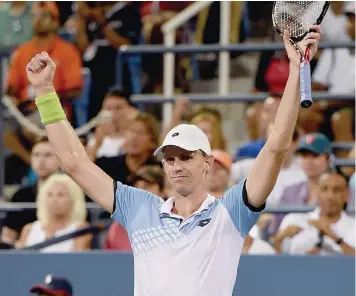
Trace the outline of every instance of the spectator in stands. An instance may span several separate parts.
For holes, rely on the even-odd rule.
[[[277,179],[275,186],[267,200],[268,205],[274,204],[274,205],[279,203],[280,196],[285,187],[307,180],[305,174],[300,165],[300,158],[296,154],[296,150],[298,146],[298,143],[303,132],[298,125],[297,125],[294,131],[291,144],[287,155],[284,162],[280,173]],[[231,173],[231,183],[236,184],[243,179],[247,177],[250,170],[256,158],[249,158],[247,159],[239,160],[232,164]],[[269,123],[267,131],[267,139],[272,129],[273,123]]]
[[[38,190],[47,179],[51,175],[59,170],[60,168],[55,155],[51,147],[47,138],[42,138],[33,147],[31,155],[31,167],[37,177],[37,181],[36,184],[19,189],[13,196],[11,200],[12,203],[24,203],[22,202],[30,203],[35,202]],[[36,210],[24,210],[26,211],[14,212],[9,212],[4,221],[1,236],[1,241],[12,244],[17,240],[20,233],[25,225],[36,220]]]
[[[200,128],[207,136],[211,146],[211,149],[226,150],[226,141],[222,129],[222,121],[221,116],[218,110],[213,108],[206,107],[202,107],[197,111],[194,114],[191,120],[191,124],[193,124]]]
[[[76,43],[83,56],[84,65],[91,70],[92,81],[91,85],[88,115],[90,119],[95,116],[100,110],[105,95],[111,86],[115,85],[116,81],[116,69],[117,49],[123,45],[134,45],[140,42],[142,25],[138,7],[139,3],[132,1],[104,2],[78,2],[78,6],[76,16],[77,23],[76,36]],[[122,70],[124,89],[129,95],[133,92],[131,83],[132,75],[130,71],[130,67],[132,60],[124,62],[124,67]]]
[[[194,112],[192,112],[192,105],[190,101],[187,97],[181,96],[177,97],[174,108],[171,121],[169,126],[162,134],[162,141],[169,130],[180,124],[184,119],[188,119],[190,116],[190,123],[196,125],[205,132],[209,140],[212,149],[222,150],[226,150],[226,141],[222,129],[221,116],[218,110],[213,108],[205,107],[200,108]]]
[[[164,187],[164,173],[163,169],[159,166],[144,166],[135,174],[131,176],[131,182],[133,186],[139,189],[145,190],[150,192],[156,196],[164,198],[165,196],[163,191]],[[113,222],[109,229],[105,242],[104,248],[107,250],[124,251],[131,251],[131,247],[126,230],[117,222]]]
[[[95,134],[89,141],[87,152],[91,159],[94,160],[101,157],[114,157],[123,154],[124,134],[129,122],[136,116],[138,112],[132,105],[128,96],[119,88],[114,88],[106,96],[103,103],[102,110],[107,112],[108,116],[107,120],[98,126],[95,130]]]
[[[257,116],[258,120],[259,132],[260,137],[256,140],[254,140],[244,145],[239,148],[236,154],[236,159],[247,158],[256,158],[266,141],[267,129],[270,123],[273,123],[280,101],[280,97],[276,95],[270,96],[266,98],[263,104],[261,112],[256,113],[256,111],[251,110],[247,110],[247,122],[251,121],[251,117],[250,119],[249,116]]]
[[[348,196],[348,191],[346,179],[341,175],[335,172],[325,172],[319,180],[318,188],[319,192],[319,207],[310,213],[302,214],[291,213],[285,217],[280,227],[277,235],[275,241],[277,251],[292,254],[310,254],[331,255],[342,254],[355,256],[355,220],[344,212]]]
[[[2,7],[0,7],[0,49],[3,49],[5,47],[17,46],[31,39],[33,35],[32,25],[31,20],[31,2],[21,1],[11,1],[4,3]]]
[[[35,293],[39,296],[72,296],[73,294],[73,290],[72,285],[69,280],[65,278],[51,275],[47,275],[43,284],[33,286],[30,290],[31,293]]]
[[[295,183],[294,184],[284,188],[280,196],[277,200],[279,205],[306,205],[315,206],[319,200],[319,182],[320,178],[330,166],[332,167],[333,156],[331,153],[331,144],[327,137],[319,133],[313,133],[311,134],[306,134],[300,141],[296,152],[300,157],[300,164],[305,173],[307,180],[303,180]],[[269,234],[275,234],[284,216],[283,214],[274,215],[274,218],[269,226]]]
[[[28,247],[45,241],[49,239],[71,233],[80,229],[87,227],[86,216],[86,207],[84,193],[81,189],[68,175],[62,174],[54,174],[46,180],[39,190],[36,202],[37,206],[37,218],[39,219],[32,223],[27,224],[22,230],[20,238],[16,244],[16,248]],[[78,251],[90,249],[92,235],[89,234],[64,241],[41,249],[42,252],[57,252],[61,253],[65,252]]]
[[[347,32],[346,28],[348,21],[347,17],[344,13],[344,10],[347,4],[347,1],[331,1],[331,4],[322,22],[321,27],[324,33],[323,37],[325,42],[338,43],[347,42],[351,40],[349,35]]]
[[[59,25],[58,21],[59,15],[55,2],[34,2],[32,5],[32,20],[35,37],[18,48],[13,55],[10,67],[6,93],[11,96],[13,100],[22,113],[35,124],[40,125],[41,123],[33,100],[35,95],[26,75],[26,67],[33,56],[44,51],[49,52],[58,66],[54,80],[55,87],[59,90],[59,95],[69,119],[71,118],[71,101],[79,96],[82,87],[81,62],[79,53],[75,47],[69,43],[61,39],[57,34]],[[6,130],[4,134],[4,140],[6,147],[20,156],[25,163],[29,161],[26,158],[26,146],[21,139],[21,134],[25,134],[26,138],[31,139],[30,132],[26,130],[26,127],[20,128],[19,127]],[[18,132],[18,128],[24,131]]]
[[[252,237],[250,234],[246,236],[243,247],[242,254],[255,255],[272,255],[276,254],[276,250],[267,242],[261,239]]]
[[[319,91],[327,91],[332,94],[347,94],[354,95],[355,91],[355,54],[354,49],[342,48],[336,49],[329,49],[322,51],[318,64],[312,77],[313,85],[313,89]],[[305,118],[306,122],[306,126],[310,125],[310,116],[311,112],[317,113],[326,119],[317,123],[318,130],[328,136],[331,140],[340,141],[354,141],[354,129],[353,131],[355,113],[354,104],[354,100],[344,101],[346,100],[329,100],[327,101],[319,101],[310,108],[301,111],[302,125]],[[355,40],[355,1],[345,2],[343,9],[348,19],[347,28],[347,32],[352,40]],[[341,151],[338,156],[345,156]]]
[[[153,156],[153,152],[156,148],[158,146],[159,136],[158,126],[155,118],[149,114],[145,113],[138,113],[127,128],[125,135],[125,142],[123,147],[125,154],[114,157],[101,157],[96,159],[96,164],[100,167],[110,176],[115,180],[131,186],[129,176],[137,172],[139,168],[145,165],[155,165],[159,164]]]
[[[208,179],[208,190],[210,194],[217,198],[221,198],[223,196],[229,185],[230,173],[232,162],[231,156],[226,152],[222,150],[212,150],[211,154],[214,158],[214,162],[212,168],[213,169],[209,172]]]
[[[59,24],[59,13],[56,4],[52,2],[37,2],[32,4],[32,19],[35,37],[28,42],[20,46],[16,51],[12,59],[9,75],[8,87],[7,91],[14,99],[18,104],[22,103],[21,109],[27,113],[36,109],[33,103],[34,93],[26,77],[26,66],[34,55],[43,51],[50,52],[57,65],[56,76],[55,74],[54,83],[59,92],[60,99],[65,103],[68,116],[70,116],[70,101],[79,96],[82,87],[81,62],[79,53],[73,45],[63,40],[57,35]]]

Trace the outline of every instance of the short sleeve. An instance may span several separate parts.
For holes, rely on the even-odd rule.
[[[123,226],[127,230],[131,223],[134,219],[142,207],[147,207],[148,210],[152,208],[153,204],[158,201],[159,201],[159,197],[156,196],[149,192],[125,185],[120,182],[115,182],[116,185],[114,189],[115,191],[115,201],[114,211],[112,215],[112,218]]]
[[[246,236],[257,221],[262,211],[265,207],[265,205],[259,208],[256,208],[249,203],[246,188],[246,178],[245,178],[226,192],[222,199],[222,203],[227,210],[236,228],[241,234],[244,238]]]

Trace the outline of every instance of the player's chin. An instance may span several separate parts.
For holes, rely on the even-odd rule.
[[[190,194],[193,190],[190,188],[192,187],[187,184],[179,183],[172,183],[172,187],[176,193],[177,191],[177,193],[182,196],[186,196]]]

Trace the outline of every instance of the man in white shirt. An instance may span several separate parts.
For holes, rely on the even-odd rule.
[[[335,49],[326,49],[322,51],[316,67],[313,73],[312,80],[313,91],[327,91],[332,94],[344,94],[355,95],[355,48],[337,48]],[[324,134],[332,141],[345,142],[354,140],[354,130],[351,129],[354,125],[355,110],[354,106],[355,100],[331,100],[316,102],[313,107],[305,110],[304,113],[314,111],[319,113],[324,119],[319,126],[319,131]],[[355,1],[344,2],[343,8],[343,12],[347,22],[345,29],[350,37],[350,41],[355,41]],[[341,157],[347,156],[341,150],[337,156]]]
[[[207,178],[214,162],[208,138],[196,125],[178,125],[168,133],[161,147],[153,154],[162,156],[162,164],[175,194],[165,202],[151,193],[116,182],[90,161],[85,151],[66,118],[53,86],[55,65],[47,53],[37,54],[27,66],[27,75],[36,93],[36,104],[51,144],[63,170],[73,178],[89,196],[108,212],[127,230],[134,254],[135,296],[225,296],[232,295],[237,273],[237,269],[245,237],[256,222],[275,183],[292,140],[300,106],[300,56],[289,40],[289,33],[285,32],[283,38],[290,62],[289,78],[275,120],[275,125],[265,145],[259,154],[248,177],[227,191],[220,200],[208,194]],[[310,45],[311,58],[315,56],[322,31],[319,26],[312,26],[317,31],[309,33],[299,45],[303,50]]]
[[[344,212],[348,198],[348,187],[345,178],[341,175],[335,172],[326,172],[321,177],[319,183],[319,207],[310,213],[304,214],[297,214],[293,213],[286,216],[282,222],[275,240],[277,251],[292,254],[309,254],[332,255],[338,254],[355,255],[355,220]]]

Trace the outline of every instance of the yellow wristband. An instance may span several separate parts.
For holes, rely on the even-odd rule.
[[[40,114],[41,120],[44,125],[46,125],[57,122],[62,120],[66,120],[66,115],[62,107],[59,99],[56,93],[54,91],[53,93],[49,93],[43,96],[36,98],[36,104]]]

